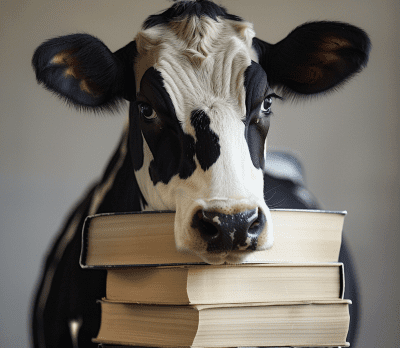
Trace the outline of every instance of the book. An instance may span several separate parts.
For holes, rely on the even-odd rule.
[[[101,324],[97,338],[93,339],[94,343],[165,347],[226,347],[249,346],[305,346],[309,347],[348,346],[346,340],[349,324],[349,300],[282,302],[274,302],[250,305],[239,304],[234,306],[230,305],[165,306],[155,305],[130,304],[101,300]]]
[[[108,214],[100,214],[87,217],[84,224],[82,236],[82,248],[80,262],[82,268],[104,268],[159,265],[194,264],[205,264],[199,256],[176,250],[174,236],[174,212],[138,212],[136,213]],[[295,262],[299,263],[316,262],[337,262],[340,250],[344,218],[347,212],[338,212],[314,210],[279,210],[271,210],[274,233],[274,245],[269,250],[261,251],[247,252],[247,257],[244,263],[280,262]]]
[[[125,269],[111,269],[107,270],[106,293],[107,301],[177,305],[258,303],[264,302],[336,299],[342,299],[344,292],[344,272],[342,263],[316,264],[281,264],[274,263],[270,264],[219,265],[221,266],[203,265],[160,267],[140,267]]]
[[[128,347],[135,348],[133,347],[138,348],[140,347],[136,347],[131,345],[114,345],[104,344],[100,343],[98,346],[98,348],[121,348],[126,347],[124,348]]]

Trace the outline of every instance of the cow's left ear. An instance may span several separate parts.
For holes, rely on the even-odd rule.
[[[88,34],[73,34],[48,40],[38,47],[33,55],[32,64],[36,73],[37,80],[50,90],[79,108],[97,110],[101,109],[111,110],[116,109],[123,98],[134,101],[135,95],[135,85],[133,69],[133,61],[137,46],[132,42],[113,54],[103,42]]]
[[[259,55],[259,62],[266,72],[270,86],[280,89],[282,93],[293,97],[311,95],[327,91],[339,86],[366,66],[370,49],[370,41],[366,33],[362,30],[346,23],[326,22],[312,22],[301,25],[292,31],[286,38],[274,45],[269,44],[257,38],[253,39],[253,45]]]

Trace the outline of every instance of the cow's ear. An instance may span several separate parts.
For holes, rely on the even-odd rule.
[[[97,110],[116,110],[123,98],[133,99],[135,95],[135,84],[133,70],[133,64],[128,64],[128,57],[136,48],[133,42],[114,54],[101,41],[94,37],[86,34],[73,34],[48,40],[38,47],[33,55],[32,64],[36,73],[37,80],[50,90],[79,108]]]
[[[259,62],[266,71],[269,83],[273,87],[280,89],[282,93],[294,97],[312,95],[331,90],[339,86],[366,66],[370,49],[370,41],[366,33],[362,30],[349,24],[338,22],[311,22],[302,25],[293,30],[286,38],[273,46],[256,38],[253,41],[255,49],[259,52]]]

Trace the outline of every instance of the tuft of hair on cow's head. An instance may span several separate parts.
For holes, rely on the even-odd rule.
[[[211,264],[242,262],[251,252],[270,248],[273,244],[273,233],[271,217],[263,192],[266,143],[273,100],[303,98],[333,91],[366,66],[370,47],[369,39],[363,30],[346,23],[322,21],[306,23],[296,28],[277,44],[270,44],[255,37],[252,24],[237,16],[229,14],[226,9],[208,0],[177,1],[168,9],[145,19],[142,29],[128,45],[113,53],[98,39],[86,34],[78,34],[55,38],[43,43],[35,52],[32,60],[38,82],[79,108],[95,110],[115,110],[123,100],[129,101],[129,140],[126,146],[141,193],[143,210],[176,210],[175,237],[177,248],[195,253]]]

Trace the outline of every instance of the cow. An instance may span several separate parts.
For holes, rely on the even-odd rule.
[[[266,141],[274,101],[278,99],[292,100],[308,98],[335,90],[366,66],[371,43],[363,30],[346,23],[322,21],[306,23],[294,29],[287,37],[275,44],[270,44],[256,37],[252,24],[208,0],[177,1],[165,11],[148,17],[132,42],[113,53],[99,39],[87,34],[75,34],[49,39],[35,50],[32,61],[38,83],[79,109],[85,111],[116,112],[128,101],[129,105],[129,118],[117,149],[109,162],[101,179],[93,185],[70,215],[47,255],[32,312],[32,334],[35,347],[91,347],[100,325],[100,311],[95,301],[105,296],[105,270],[81,270],[79,263],[82,224],[86,217],[97,213],[124,212],[150,210],[172,210],[176,212],[174,231],[177,249],[194,253],[210,264],[234,264],[242,262],[250,253],[273,247],[273,225],[269,208],[274,207],[311,209],[317,205],[299,180],[274,174],[269,168],[266,153]],[[297,162],[286,156],[278,156],[281,163],[299,169]],[[349,256],[345,247],[340,258],[348,260]]]

